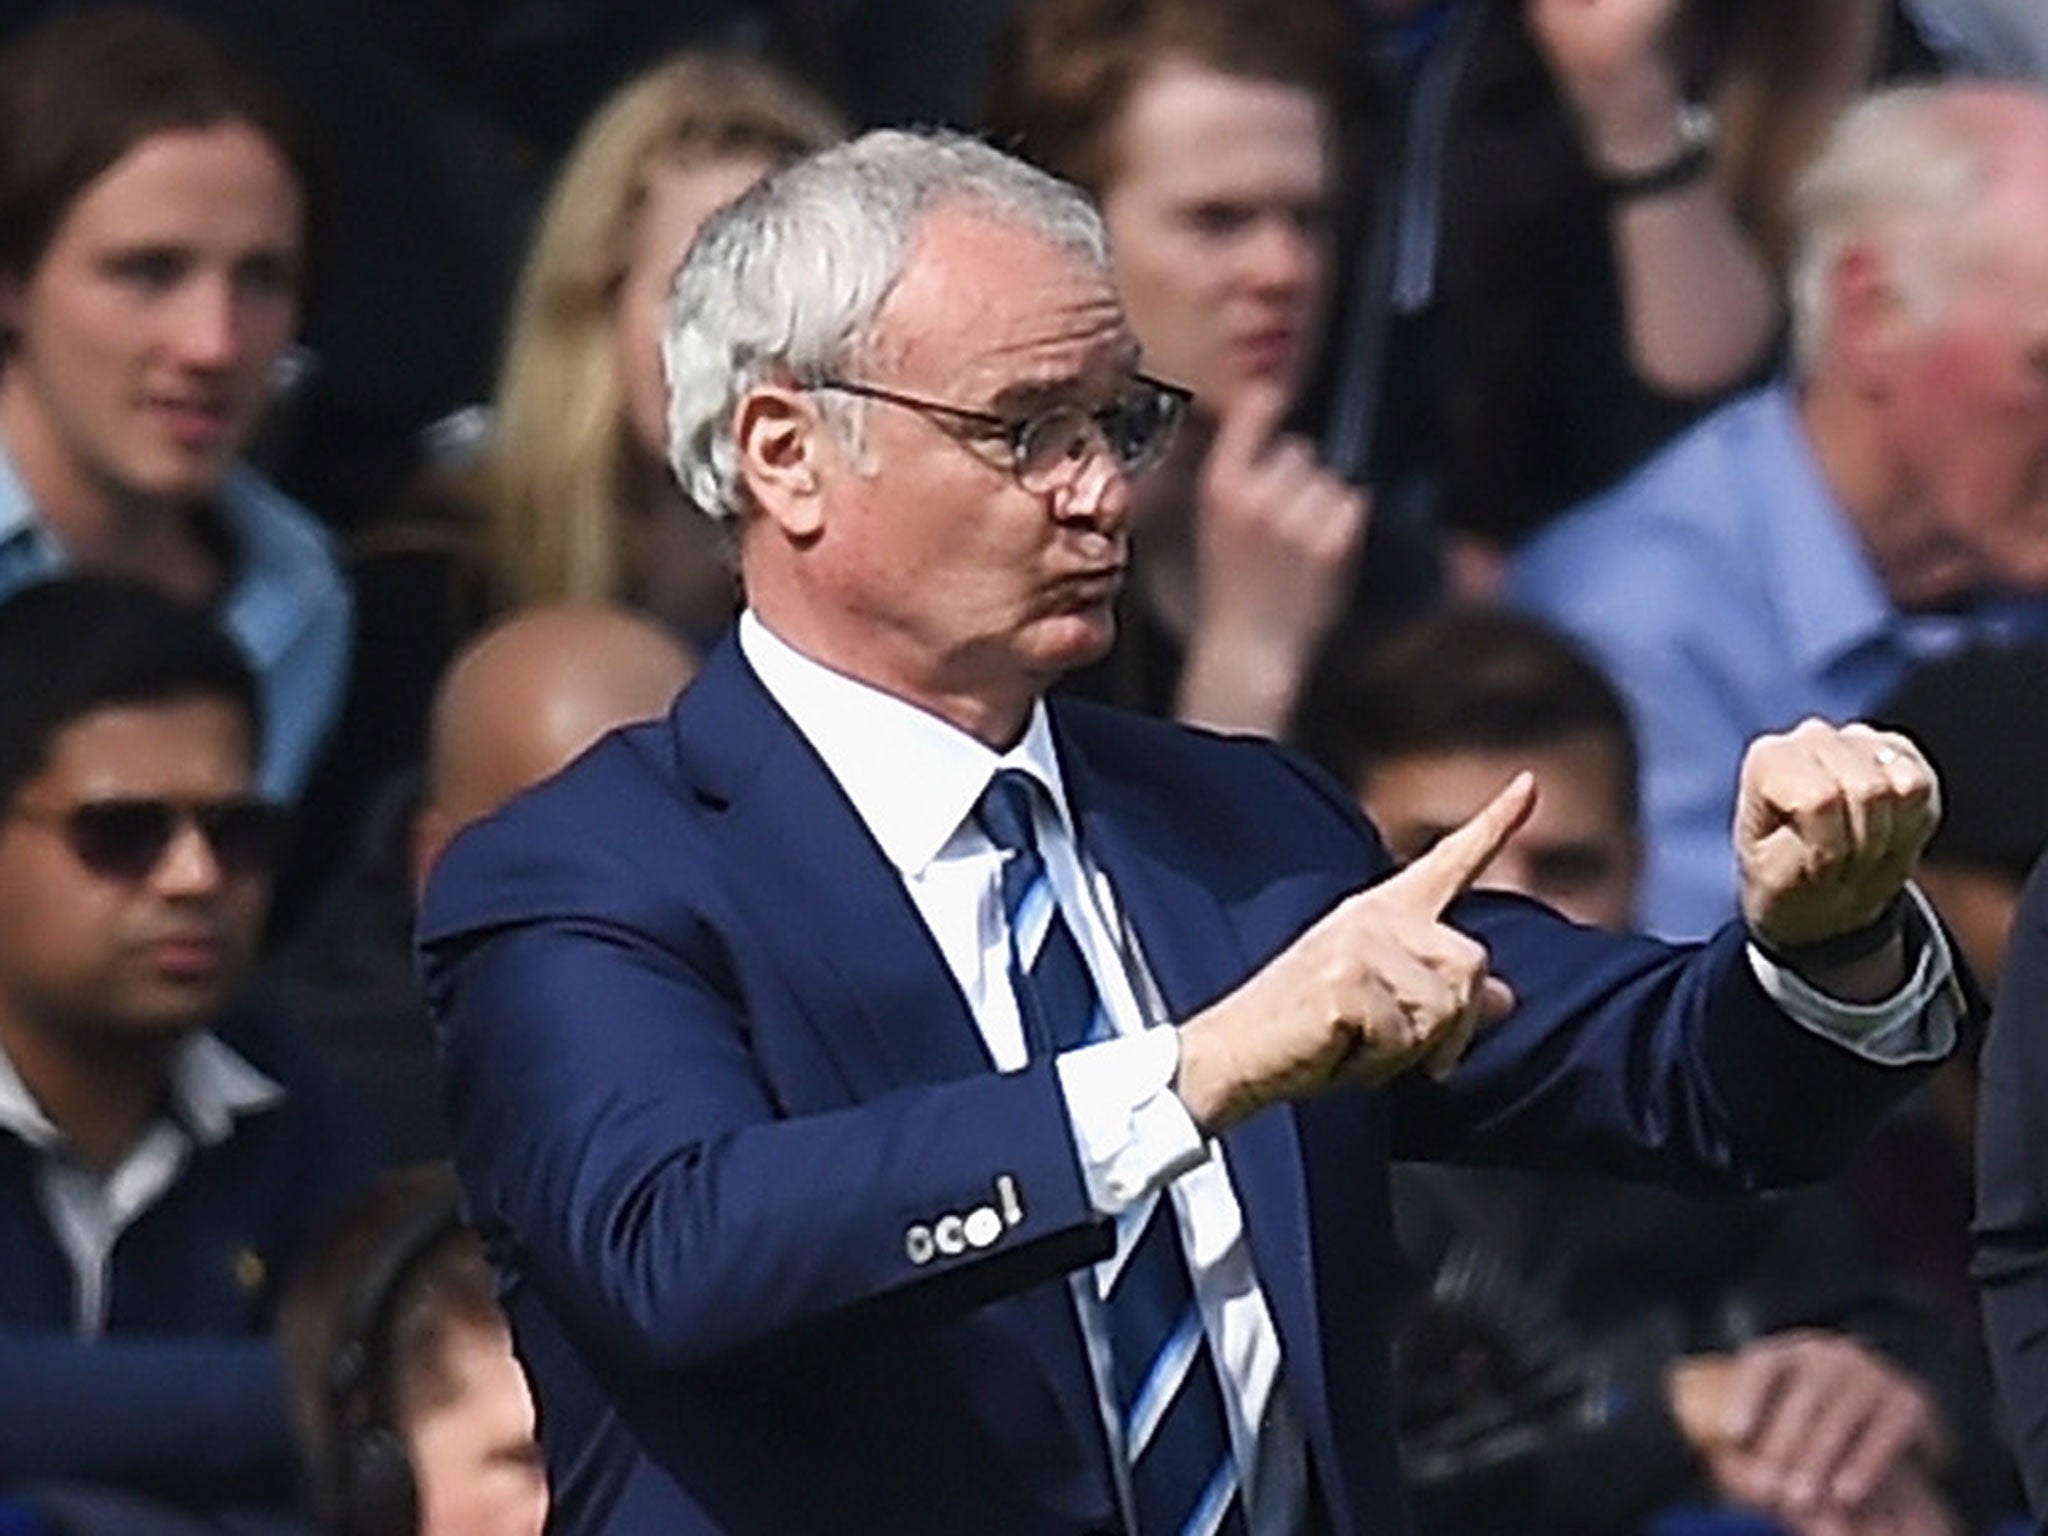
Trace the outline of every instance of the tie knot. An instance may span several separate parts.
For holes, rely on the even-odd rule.
[[[1036,841],[1033,814],[1034,801],[1039,792],[1036,782],[1030,775],[1014,769],[1004,769],[993,777],[976,806],[975,817],[983,832],[997,848],[1006,852],[1036,852]]]

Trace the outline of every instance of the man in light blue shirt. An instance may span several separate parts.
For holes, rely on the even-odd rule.
[[[240,461],[268,405],[273,368],[296,328],[305,255],[306,179],[291,130],[268,91],[235,71],[204,38],[166,17],[90,17],[37,29],[0,57],[0,140],[13,151],[0,168],[0,596],[73,565],[136,578],[210,609],[241,645],[261,679],[267,721],[260,780],[266,794],[289,799],[301,789],[342,698],[350,641],[350,600],[322,525]]]
[[[2048,302],[2048,96],[2031,87],[1950,84],[1884,93],[1847,115],[1801,188],[1794,280],[1794,380],[1727,405],[1619,486],[1532,541],[1514,563],[1509,596],[1586,642],[1626,694],[1642,742],[1648,843],[1643,918],[1652,929],[1677,938],[1704,935],[1735,910],[1736,872],[1727,846],[1741,747],[1752,736],[1815,715],[1839,721],[1868,710],[1915,665],[1966,645],[2048,634]]]

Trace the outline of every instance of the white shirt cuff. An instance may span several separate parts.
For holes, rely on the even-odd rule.
[[[1794,1022],[1875,1064],[1896,1065],[1943,1059],[1953,1050],[1965,1003],[1949,943],[1927,900],[1915,885],[1908,884],[1905,891],[1917,910],[1908,927],[1909,940],[1918,937],[1918,955],[1912,971],[1902,988],[1890,997],[1871,1004],[1856,1004],[1832,997],[1764,954],[1753,942],[1747,948],[1749,964],[1763,990]]]
[[[1055,1064],[1081,1170],[1092,1205],[1102,1216],[1115,1217],[1141,1198],[1207,1159],[1209,1146],[1171,1086],[1179,1061],[1179,1034],[1174,1027],[1163,1025],[1058,1055]]]

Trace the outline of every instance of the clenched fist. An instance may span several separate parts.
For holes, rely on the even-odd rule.
[[[1741,879],[1741,909],[1753,932],[1774,948],[1793,949],[1852,932],[1874,922],[1903,888],[1940,819],[1939,786],[1933,769],[1909,738],[1858,724],[1838,727],[1810,718],[1788,732],[1763,736],[1752,743],[1743,760],[1734,829],[1735,852]]]

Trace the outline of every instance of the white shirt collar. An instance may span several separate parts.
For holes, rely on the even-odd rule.
[[[166,1086],[171,1114],[202,1145],[215,1145],[229,1137],[236,1116],[261,1112],[284,1099],[285,1090],[210,1032],[190,1036],[172,1058]],[[66,1138],[44,1112],[4,1052],[0,1048],[0,1127],[42,1152],[64,1144]]]
[[[803,655],[777,636],[749,609],[739,618],[738,639],[742,653],[772,697],[819,754],[892,864],[906,877],[919,877],[963,826],[993,774],[1001,768],[1019,768],[1041,781],[1069,838],[1073,831],[1047,711],[1042,700],[1035,704],[1026,731],[1016,746],[1001,755],[936,715]]]
[[[202,1145],[216,1145],[230,1135],[235,1117],[256,1113],[274,1106],[286,1097],[285,1089],[210,1032],[193,1036],[173,1060],[170,1082],[171,1104]]]

